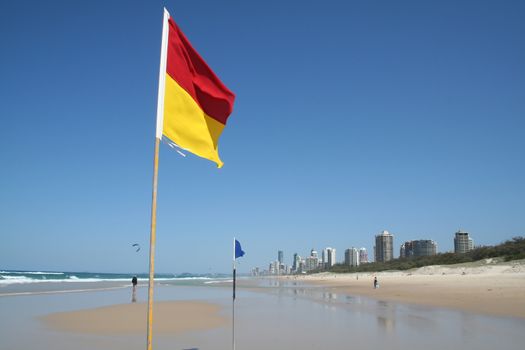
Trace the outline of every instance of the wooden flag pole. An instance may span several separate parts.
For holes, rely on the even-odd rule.
[[[164,8],[160,59],[159,72],[159,78],[156,125],[156,132],[154,158],[154,171],[153,180],[152,203],[150,235],[149,270],[148,297],[147,326],[147,350],[152,350],[152,345],[153,310],[154,270],[155,243],[156,241],[156,218],[157,196],[158,170],[160,140],[162,139],[165,89],[166,62],[167,54],[168,28],[169,12]]]
[[[149,255],[150,259],[149,264],[149,273],[148,296],[147,330],[147,350],[152,350],[152,336],[153,314],[153,301],[154,279],[154,260],[155,252],[156,230],[156,217],[157,195],[158,173],[159,149],[160,139],[156,137],[155,142],[154,165],[153,187],[152,196],[151,227],[150,228],[150,250]]]

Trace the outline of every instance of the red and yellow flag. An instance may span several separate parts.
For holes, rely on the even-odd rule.
[[[223,165],[218,153],[218,142],[227,120],[232,111],[235,96],[218,78],[194,48],[165,9],[161,57],[161,65],[159,79],[159,93],[157,117],[157,138],[166,137],[181,148],[189,151],[200,157],[208,159],[216,163],[219,168]]]

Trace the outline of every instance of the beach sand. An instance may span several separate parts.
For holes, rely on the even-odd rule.
[[[411,270],[374,273],[359,273],[343,274],[323,273],[299,277],[298,280],[328,287],[332,290],[345,294],[366,296],[382,300],[449,308],[490,315],[525,318],[525,261],[520,261],[505,263],[498,263],[490,258],[481,263],[445,266],[429,266]],[[375,275],[378,279],[379,288],[373,289],[373,281]]]
[[[130,303],[83,310],[49,314],[40,318],[47,328],[55,330],[79,333],[107,335],[136,334],[145,334],[144,320],[147,313],[147,303]],[[228,320],[219,313],[222,308],[218,305],[201,301],[167,301],[155,303],[153,308],[155,321],[153,330],[155,334],[177,334],[189,331],[201,331],[226,326]]]
[[[356,295],[350,276],[317,275],[308,277],[305,283],[291,278],[240,279],[236,302],[235,321],[236,348],[255,350],[299,348],[305,350],[317,350],[322,348],[403,349],[417,345],[428,350],[441,350],[445,348],[519,350],[525,341],[525,318],[496,317],[444,308],[438,308],[379,299]],[[146,337],[146,312],[147,288],[139,288],[137,298],[141,303],[130,303],[130,289],[106,289],[101,290],[75,291],[42,294],[40,288],[35,289],[33,294],[19,294],[0,297],[0,349],[28,350],[32,349],[75,350],[107,349],[118,350],[144,350]],[[231,283],[192,286],[157,284],[154,312],[153,348],[158,349],[206,349],[227,350],[232,348],[232,314]],[[391,289],[385,274],[379,274],[381,285],[375,292]],[[372,277],[364,278],[360,276],[358,284],[363,283],[363,289],[370,288]],[[28,292],[32,292],[32,286],[28,285]]]

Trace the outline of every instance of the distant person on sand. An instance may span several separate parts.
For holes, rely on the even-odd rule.
[[[132,281],[132,302],[136,302],[136,286],[138,282],[136,276],[133,276]]]
[[[377,277],[374,277],[374,289],[378,288],[378,282]]]

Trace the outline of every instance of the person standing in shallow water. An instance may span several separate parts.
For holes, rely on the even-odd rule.
[[[374,288],[375,290],[378,286],[378,282],[377,277],[374,277]]]
[[[136,286],[138,282],[137,277],[135,276],[133,276],[132,281],[132,302],[136,302]]]

